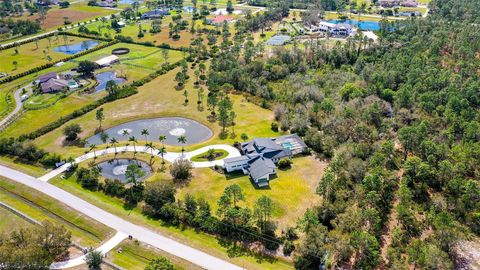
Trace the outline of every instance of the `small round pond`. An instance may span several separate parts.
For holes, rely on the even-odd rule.
[[[112,80],[116,82],[116,84],[121,84],[125,82],[126,81],[124,78],[120,78],[116,76],[116,72],[110,71],[106,72],[103,72],[96,75],[95,74],[95,78],[98,82],[99,83],[95,88],[96,91],[100,91],[105,90],[106,86],[108,81]]]
[[[68,44],[60,46],[54,48],[54,51],[71,55],[87,50],[94,47],[98,45],[99,43],[98,41],[90,40],[86,40],[81,42],[73,44]]]
[[[152,170],[150,166],[146,163],[142,161],[127,159],[118,159],[114,160],[111,160],[100,163],[96,165],[101,169],[101,175],[106,178],[119,180],[124,183],[127,183],[126,174],[127,167],[131,164],[134,164],[140,168],[144,172],[144,176],[136,180],[138,181],[142,181],[152,174]]]
[[[145,136],[141,134],[143,129],[147,129],[149,134],[146,139],[149,141],[154,141],[158,142],[159,135],[165,135],[166,139],[165,143],[169,145],[182,145],[178,142],[178,138],[182,135],[186,137],[187,141],[184,145],[189,145],[202,142],[210,138],[213,134],[211,130],[206,126],[194,120],[180,117],[161,117],[163,118],[144,119],[125,123],[108,129],[104,131],[111,138],[115,138],[119,141],[128,141],[129,137],[135,136],[137,140],[145,140]],[[102,144],[101,135],[100,133],[87,139],[87,144]],[[127,134],[124,135],[125,130]]]

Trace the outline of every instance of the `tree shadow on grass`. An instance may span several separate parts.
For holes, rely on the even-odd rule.
[[[253,257],[255,258],[257,263],[267,262],[270,263],[274,263],[279,259],[276,259],[276,258],[260,252],[256,252],[252,250],[247,248],[244,243],[240,243],[236,241],[219,237],[217,237],[218,243],[223,247],[227,249],[227,253],[230,258],[245,256]]]

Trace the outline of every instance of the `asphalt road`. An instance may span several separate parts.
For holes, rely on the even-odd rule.
[[[243,268],[193,248],[169,238],[163,236],[149,229],[132,223],[99,208],[49,183],[41,181],[31,176],[16,170],[0,165],[0,175],[19,183],[23,184],[43,193],[67,205],[79,212],[118,231],[132,236],[140,241],[153,246],[171,254],[191,262],[205,269],[220,270],[239,270]]]

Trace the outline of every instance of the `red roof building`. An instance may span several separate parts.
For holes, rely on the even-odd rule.
[[[213,24],[217,25],[221,24],[226,21],[229,22],[233,20],[234,19],[230,16],[223,15],[219,15],[215,17],[212,21]]]

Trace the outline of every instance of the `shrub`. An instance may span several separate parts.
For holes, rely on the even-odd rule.
[[[287,168],[291,166],[291,160],[287,158],[283,158],[277,163],[279,164],[277,164],[279,168]]]
[[[118,197],[124,197],[125,195],[125,189],[124,182],[123,184],[120,180],[114,179],[115,180],[110,179],[106,179],[103,188],[103,192],[108,195]]]
[[[295,249],[295,247],[293,243],[294,242],[288,241],[287,240],[284,244],[283,248],[283,252],[285,256],[289,256]]]
[[[176,160],[170,167],[170,173],[175,180],[185,180],[189,179],[192,175],[191,173],[192,167],[192,163],[188,160]]]
[[[81,168],[76,171],[77,180],[81,185],[82,187],[91,190],[97,190],[99,186],[99,179],[98,181],[99,176],[99,172],[98,168],[89,169],[85,168]]]
[[[82,130],[79,124],[70,124],[64,128],[63,133],[66,137],[65,139],[68,141],[73,141],[77,139],[78,137],[78,135]]]
[[[271,125],[271,130],[275,132],[278,132],[279,128],[277,123],[276,122],[272,122]]]

